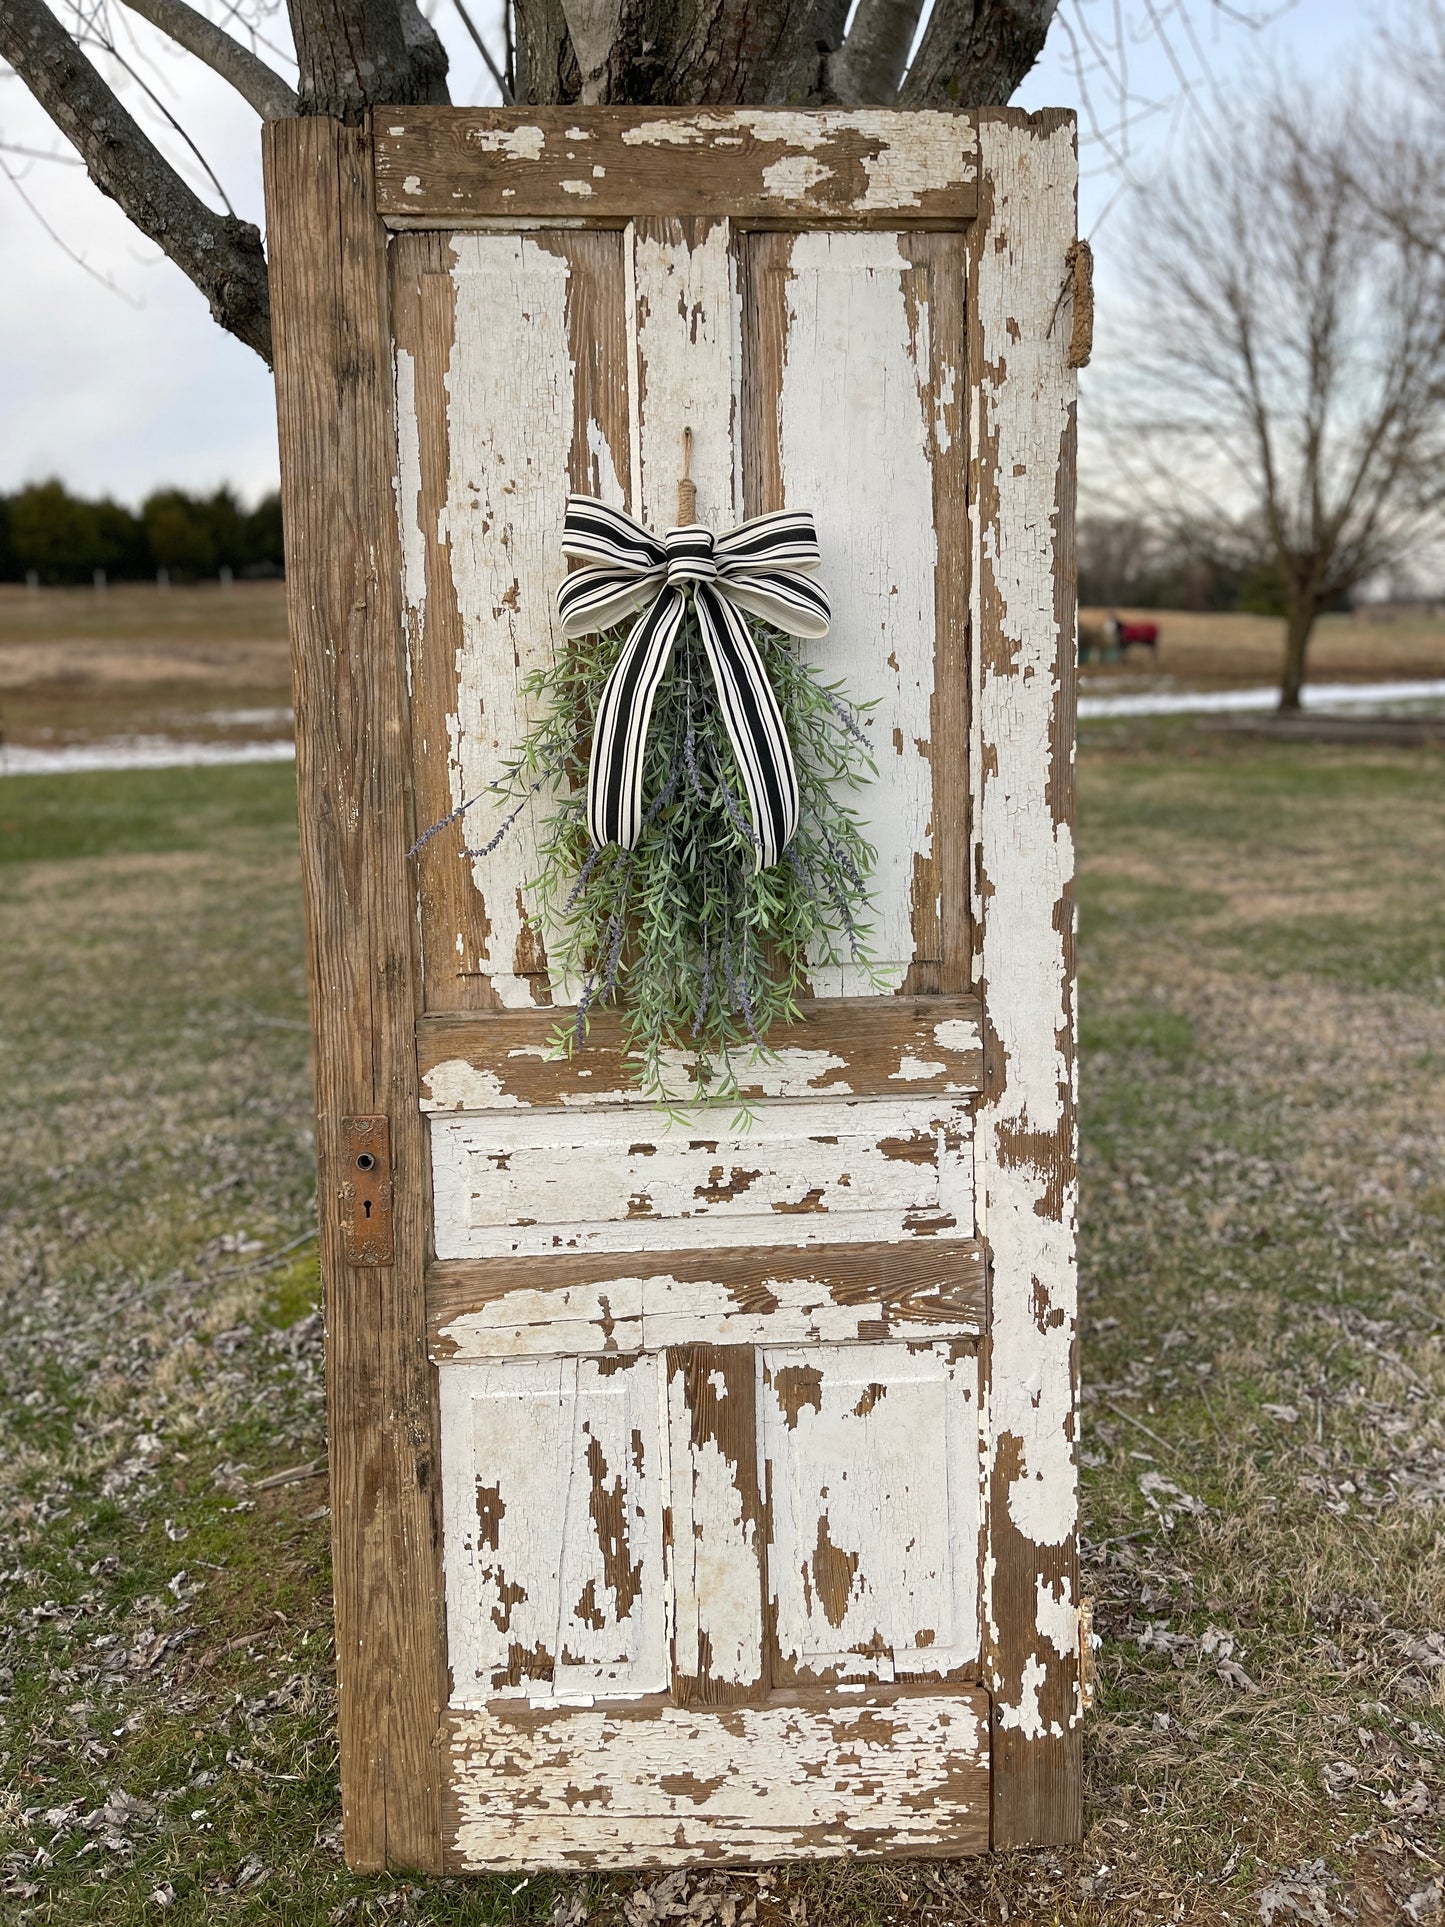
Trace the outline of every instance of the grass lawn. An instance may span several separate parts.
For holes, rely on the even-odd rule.
[[[1439,1915],[1445,1814],[1445,1095],[1445,761],[1429,753],[1247,744],[1180,729],[1094,734],[1081,761],[1086,1579],[1101,1636],[1098,1702],[1088,1724],[1088,1835],[1082,1848],[950,1867],[832,1867],[772,1875],[447,1882],[349,1876],[338,1853],[324,1473],[266,1484],[277,1471],[314,1468],[324,1450],[302,966],[290,770],[277,766],[0,781],[0,1072],[7,1152],[0,1180],[0,1616],[0,1919],[75,1927],[172,1920],[308,1927],[359,1921],[623,1923],[1042,1922],[1425,1922]]]

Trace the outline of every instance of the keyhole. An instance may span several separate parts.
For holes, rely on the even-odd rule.
[[[364,1201],[364,1214],[368,1219],[372,1211],[372,1201],[368,1199]]]

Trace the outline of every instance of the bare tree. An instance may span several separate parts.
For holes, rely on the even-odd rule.
[[[851,33],[845,34],[848,0],[516,0],[507,15],[516,32],[513,72],[491,63],[506,94],[526,104],[651,103],[906,104],[912,106],[977,106],[1006,101],[1038,57],[1059,0],[936,0],[911,71],[907,62],[925,0],[859,0]],[[254,225],[210,210],[167,158],[86,51],[94,41],[95,0],[75,0],[69,24],[44,0],[0,0],[0,52],[82,158],[94,182],[202,289],[218,322],[270,360],[269,310],[262,239]],[[315,113],[355,122],[370,105],[446,101],[445,49],[415,0],[287,0],[299,74],[295,88],[241,39],[181,0],[127,0],[134,10],[234,86],[262,117]]]
[[[1434,533],[1445,498],[1445,237],[1440,224],[1439,155],[1424,127],[1399,105],[1389,116],[1338,99],[1278,92],[1257,99],[1195,146],[1159,189],[1138,205],[1127,236],[1131,311],[1111,354],[1111,440],[1136,504],[1148,503],[1179,540],[1272,580],[1287,622],[1279,706],[1297,709],[1316,617],[1369,577],[1396,564]]]
[[[1126,179],[1131,126],[1175,111],[1209,75],[1194,11],[1246,26],[1263,24],[1292,0],[1065,0],[1012,0],[819,0],[501,0],[502,49],[495,53],[473,18],[476,0],[447,0],[470,35],[502,99],[523,104],[762,104],[975,108],[1008,101],[1055,30],[1073,73],[1090,137]],[[188,0],[0,0],[0,53],[79,154],[96,185],[198,285],[220,324],[270,359],[269,312],[263,248],[255,225],[211,209],[161,150],[176,135],[215,183],[194,133],[149,89],[118,43],[127,8],[226,81],[264,119],[316,112],[355,122],[370,106],[447,100],[446,50],[416,0],[287,0],[296,69],[293,86],[287,55],[257,32],[266,0],[218,0],[223,25]],[[1155,37],[1177,82],[1166,98],[1149,98],[1131,76],[1129,52],[1142,32]]]

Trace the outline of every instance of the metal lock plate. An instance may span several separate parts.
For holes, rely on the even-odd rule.
[[[389,1119],[383,1115],[346,1118],[342,1120],[342,1144],[345,1175],[341,1186],[342,1232],[346,1262],[358,1266],[390,1266],[394,1261],[393,1218],[393,1192]]]

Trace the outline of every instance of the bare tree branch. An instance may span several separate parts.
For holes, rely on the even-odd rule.
[[[123,0],[126,5],[222,77],[251,105],[263,120],[293,117],[298,111],[297,96],[290,86],[259,57],[183,0]]]
[[[54,123],[80,154],[94,183],[185,272],[206,297],[216,321],[271,363],[269,294],[261,236],[255,225],[208,208],[160,153],[42,0],[5,0],[0,10],[0,51]]]
[[[971,108],[1005,104],[1037,61],[1058,6],[1058,0],[937,0],[916,56],[899,93],[898,104],[906,108]]]
[[[828,77],[835,99],[844,106],[888,106],[895,100],[907,65],[908,56],[922,11],[924,0],[860,0],[842,48],[828,62]]]
[[[493,80],[498,87],[503,105],[513,105],[512,88],[503,67],[499,66],[462,0],[453,0],[454,6]]]

